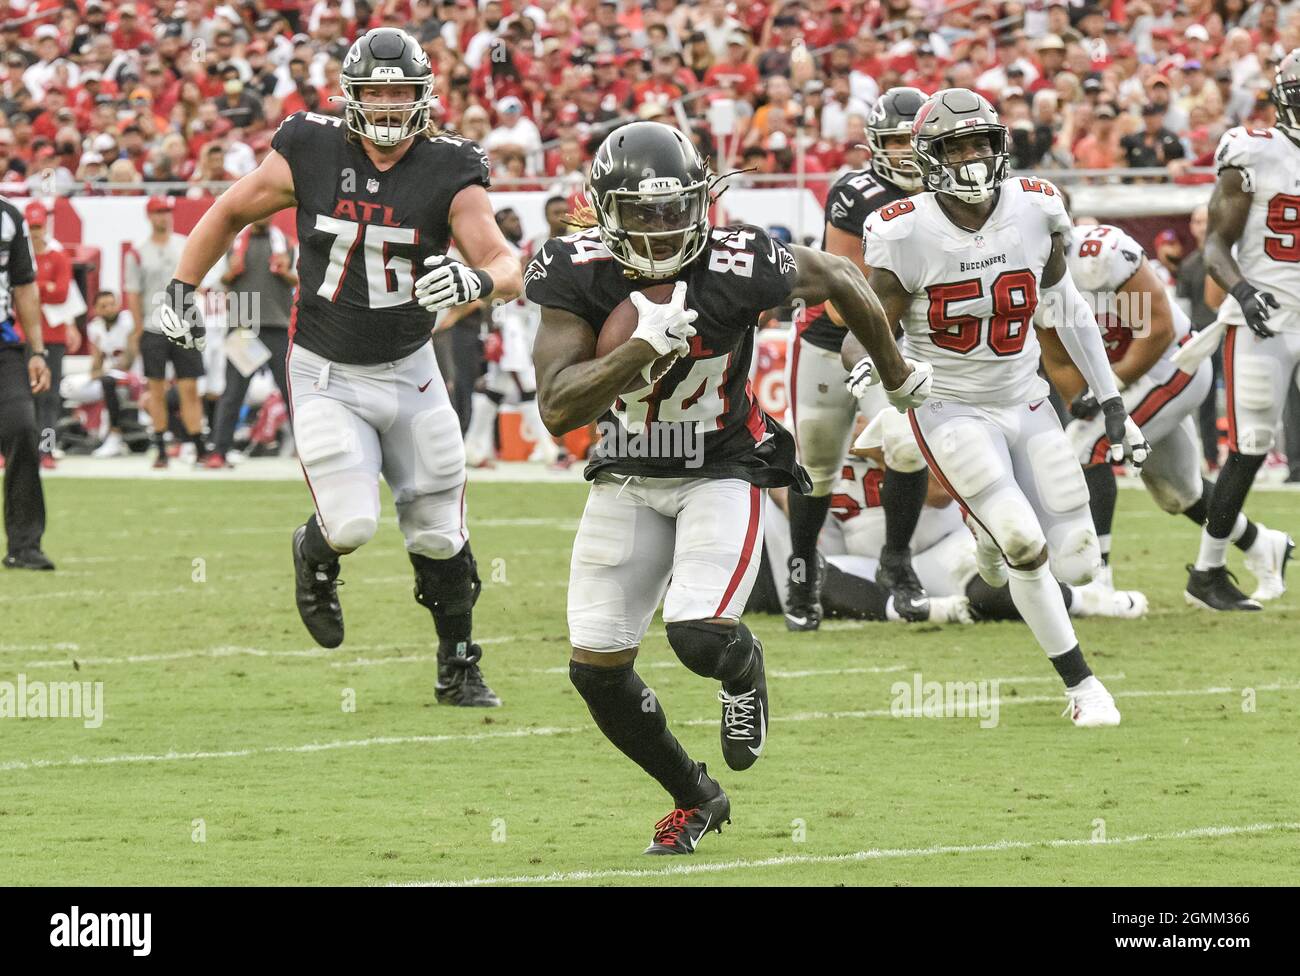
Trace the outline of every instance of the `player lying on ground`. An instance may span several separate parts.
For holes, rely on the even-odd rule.
[[[431,611],[438,636],[437,700],[460,705],[499,705],[479,673],[480,647],[471,640],[472,609],[481,589],[465,523],[465,464],[460,429],[432,349],[430,333],[436,311],[482,298],[513,298],[522,287],[519,265],[495,223],[487,192],[489,163],[479,146],[456,137],[427,135],[434,80],[427,57],[413,37],[395,28],[376,28],[353,43],[342,66],[343,118],[298,112],[281,123],[265,161],[215,201],[188,239],[164,308],[172,341],[193,346],[204,338],[192,305],[194,288],[247,224],[296,204],[300,279],[288,360],[294,440],[317,511],[292,536],[297,605],[306,628],[321,646],[336,647],[344,640],[343,618],[336,590],[340,556],[353,552],[372,538],[379,522],[379,474],[390,484],[414,574],[416,600]],[[444,256],[453,236],[467,264]],[[419,264],[435,269],[416,280]]]
[[[852,454],[846,456],[832,494],[831,516],[821,534],[818,550],[824,564],[823,603],[827,616],[882,621],[907,620],[895,607],[896,594],[879,583],[878,571],[888,532],[883,507],[883,482],[886,475],[881,446],[864,447],[864,442],[875,439],[873,430],[855,440]],[[988,620],[1021,620],[1006,586],[991,587],[977,574],[975,541],[954,501],[936,479],[929,475],[927,499],[912,539],[913,565],[927,595],[928,622],[965,623]],[[784,595],[774,582],[787,564],[789,545],[784,508],[785,492],[773,490],[765,509],[764,561],[745,612],[782,613]],[[1131,618],[1144,616],[1148,599],[1138,591],[1107,591],[1096,587],[1059,584],[1071,617],[1101,616]]]
[[[640,121],[611,132],[594,156],[587,191],[597,226],[545,243],[525,273],[527,297],[543,307],[534,353],[543,421],[556,436],[599,420],[601,436],[585,474],[593,482],[574,544],[568,595],[572,680],[604,736],[671,794],[675,808],[658,823],[648,854],[690,854],[701,836],[730,817],[729,797],[669,731],[663,706],[633,669],[638,647],[661,600],[668,642],[688,670],[721,684],[723,757],[733,770],[751,767],[764,749],[769,719],[762,646],[739,619],[760,564],[763,488],[786,487],[805,493],[810,486],[788,432],[760,409],[748,385],[757,318],[771,307],[833,300],[851,330],[872,353],[891,402],[902,408],[924,401],[929,370],[903,360],[867,282],[847,258],[780,244],[755,225],[709,226],[710,174],[689,139],[671,126]]]
[[[1232,128],[1223,136],[1215,156],[1218,178],[1209,206],[1205,257],[1207,274],[1227,293],[1215,324],[1204,330],[1203,354],[1208,356],[1218,344],[1217,333],[1224,331],[1223,354],[1228,426],[1228,455],[1209,498],[1199,553],[1190,571],[1185,595],[1189,603],[1215,610],[1260,610],[1259,600],[1275,597],[1293,547],[1289,538],[1284,552],[1268,553],[1269,576],[1249,599],[1236,586],[1226,568],[1226,548],[1237,530],[1242,509],[1257,472],[1274,445],[1284,406],[1300,360],[1300,200],[1296,175],[1300,170],[1300,51],[1292,50],[1279,65],[1270,95],[1276,114],[1275,127],[1266,129]]]
[[[1102,405],[1113,457],[1144,458],[1146,449],[1117,392],[1096,322],[1070,277],[1063,248],[1072,225],[1053,185],[1030,178],[1008,179],[1008,133],[985,98],[966,89],[947,89],[932,96],[916,115],[914,146],[927,192],[878,210],[865,222],[864,259],[872,269],[870,281],[891,323],[903,325],[904,351],[934,367],[932,399],[909,412],[915,438],[932,472],[962,505],[977,536],[980,574],[992,587],[1009,581],[1012,599],[1066,685],[1071,719],[1080,726],[1116,725],[1121,718],[1113,700],[1086,663],[1056,580],[1084,584],[1100,569],[1099,547],[1088,509],[1088,488],[1037,372],[1039,354],[1033,321],[1038,302],[1050,303],[1059,336]]]
[[[1211,362],[1204,360],[1192,375],[1178,369],[1170,358],[1190,332],[1190,322],[1182,309],[1173,304],[1147,261],[1139,244],[1117,227],[1104,225],[1074,227],[1068,246],[1070,273],[1096,315],[1117,382],[1132,420],[1139,425],[1152,450],[1140,474],[1153,499],[1166,512],[1185,515],[1198,526],[1204,524],[1211,487],[1201,476],[1201,446],[1194,418],[1214,379]],[[1099,406],[1087,389],[1083,378],[1051,331],[1042,334],[1043,364],[1052,383],[1069,405],[1074,419],[1065,427],[1088,482],[1092,517],[1099,539],[1103,569],[1090,585],[1114,589],[1109,559],[1117,489]],[[1247,567],[1260,579],[1257,596],[1276,597],[1285,591],[1281,570],[1293,544],[1286,533],[1269,529],[1238,515],[1229,539],[1245,553]],[[1216,598],[1217,591],[1209,588],[1196,598],[1207,605]]]
[[[791,415],[798,459],[809,472],[813,487],[808,495],[789,495],[790,559],[785,619],[791,631],[816,631],[821,619],[820,587],[816,556],[818,537],[831,504],[831,489],[848,448],[860,404],[845,388],[846,372],[839,355],[846,331],[838,313],[830,303],[801,311],[797,319],[798,334],[792,344],[789,379]],[[921,190],[920,174],[911,151],[911,123],[926,97],[919,89],[899,87],[888,90],[878,99],[866,125],[872,156],[869,168],[845,173],[831,189],[827,198],[822,250],[849,258],[866,275],[869,271],[862,259],[862,230],[867,214]],[[909,545],[925,500],[928,475],[918,451],[896,454],[887,449],[881,493],[887,538],[878,581],[893,591],[898,612],[908,619],[929,619],[930,611],[911,561]],[[891,424],[906,428],[906,418],[894,411]],[[874,416],[878,403],[874,401],[861,409]]]

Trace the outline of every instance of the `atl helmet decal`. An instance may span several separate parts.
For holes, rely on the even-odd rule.
[[[350,64],[361,60],[361,41],[359,38],[350,48],[341,67],[345,68]]]
[[[926,118],[937,104],[937,101],[929,101],[918,111],[913,124],[913,133],[918,135]]]
[[[612,156],[610,144],[607,141],[593,160],[591,170],[591,178],[594,180],[599,179],[612,171]]]

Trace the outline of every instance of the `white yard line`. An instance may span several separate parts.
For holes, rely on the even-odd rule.
[[[1206,826],[1171,832],[1138,834],[1102,840],[1075,838],[1060,838],[1031,841],[1003,840],[985,844],[941,845],[919,848],[868,849],[849,853],[825,855],[789,855],[753,860],[737,859],[725,861],[677,864],[657,869],[612,869],[550,873],[545,875],[523,875],[473,878],[460,881],[407,882],[393,885],[399,887],[462,887],[500,885],[557,884],[617,878],[628,879],[686,876],[810,864],[832,864],[880,860],[922,858],[943,855],[966,855],[1035,849],[1098,848],[1154,842],[1194,840],[1255,834],[1291,832],[1300,830],[1300,822],[1253,823],[1245,826]]]
[[[297,745],[252,747],[236,750],[154,754],[128,754],[112,756],[0,761],[0,772],[79,766],[133,763],[151,763],[247,757],[283,753],[308,753],[327,750],[376,746],[454,742],[470,742],[494,739],[588,733],[592,728],[585,726],[566,728],[536,728],[484,733],[379,737]],[[771,718],[773,722],[790,722],[920,716],[921,711],[896,713],[889,709],[867,711],[809,712]],[[1215,687],[1202,689],[1138,690],[1115,693],[1116,698],[1201,696],[1233,693],[1239,690],[1231,687]],[[1062,695],[1020,696],[997,702],[999,707],[1050,703],[1061,704]],[[1300,690],[1300,683],[1277,683],[1250,686],[1256,691]],[[685,726],[717,726],[718,718],[687,720],[671,724]]]

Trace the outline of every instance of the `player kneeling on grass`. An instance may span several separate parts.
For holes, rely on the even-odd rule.
[[[1201,448],[1194,417],[1212,387],[1212,364],[1204,359],[1190,374],[1176,367],[1172,358],[1192,327],[1184,311],[1172,303],[1137,242],[1115,226],[1076,226],[1068,242],[1068,264],[1072,275],[1102,328],[1106,351],[1131,419],[1140,427],[1153,452],[1141,468],[1141,478],[1156,503],[1169,514],[1184,514],[1197,526],[1204,526],[1212,487],[1201,476]],[[1051,381],[1069,405],[1073,418],[1065,430],[1086,473],[1093,521],[1098,534],[1103,567],[1089,587],[1113,590],[1110,550],[1117,489],[1099,404],[1059,342],[1043,341],[1043,364]],[[1229,537],[1245,554],[1246,566],[1260,579],[1257,597],[1273,598],[1285,591],[1282,572],[1293,545],[1287,534],[1252,522],[1239,512]],[[1193,585],[1188,591],[1198,603],[1218,609],[1217,589],[1210,586],[1196,592]]]
[[[570,676],[603,734],[669,792],[675,808],[657,824],[648,854],[690,854],[702,835],[731,817],[728,796],[670,733],[662,704],[634,671],[637,649],[661,600],[669,645],[690,671],[721,683],[723,757],[732,769],[746,770],[764,750],[769,716],[762,645],[739,619],[759,568],[764,488],[811,489],[788,432],[760,409],[747,384],[758,314],[800,300],[810,305],[830,299],[876,361],[890,401],[902,409],[925,400],[929,370],[903,361],[867,282],[848,259],[779,243],[753,225],[712,228],[708,220],[711,181],[704,161],[684,134],[662,123],[640,121],[614,131],[594,155],[587,191],[597,226],[545,243],[524,274],[527,298],[543,307],[534,351],[543,421],[556,436],[599,420],[601,436],[585,475],[593,482],[574,545],[569,586]]]
[[[472,609],[481,589],[465,523],[465,463],[459,425],[437,365],[430,337],[436,311],[480,299],[513,298],[521,288],[519,264],[496,225],[488,196],[488,161],[480,147],[460,138],[427,135],[434,80],[428,58],[413,37],[395,28],[376,28],[353,43],[342,65],[343,117],[296,112],[279,126],[266,159],[218,199],[189,237],[163,310],[168,337],[182,345],[202,344],[204,334],[193,309],[193,289],[246,225],[296,204],[300,277],[288,363],[294,438],[317,511],[293,536],[297,604],[302,621],[319,645],[336,648],[343,641],[343,618],[336,591],[340,557],[370,541],[379,523],[378,477],[382,473],[392,491],[415,578],[415,599],[431,611],[438,636],[437,701],[458,705],[491,706],[501,704],[479,673],[480,648],[471,638]],[[453,237],[466,263],[445,256]],[[416,280],[419,264],[435,269]]]

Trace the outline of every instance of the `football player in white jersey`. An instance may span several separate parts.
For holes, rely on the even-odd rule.
[[[1216,610],[1260,610],[1259,599],[1279,595],[1280,590],[1261,587],[1250,599],[1235,586],[1225,567],[1227,546],[1256,473],[1276,441],[1276,432],[1289,388],[1300,362],[1300,51],[1290,52],[1279,66],[1270,95],[1276,112],[1275,127],[1264,129],[1232,128],[1223,137],[1215,156],[1218,179],[1210,202],[1205,254],[1207,272],[1229,295],[1220,307],[1217,325],[1226,325],[1223,351],[1227,409],[1229,453],[1209,500],[1207,517],[1196,562],[1190,569],[1185,596],[1190,603]],[[1276,558],[1277,578],[1281,577],[1293,547],[1289,543]]]
[[[914,434],[932,472],[962,505],[978,541],[980,575],[992,586],[1009,579],[1012,600],[1066,684],[1070,718],[1079,726],[1115,726],[1121,719],[1113,699],[1086,664],[1056,579],[1072,584],[1088,583],[1100,567],[1099,546],[1089,513],[1087,485],[1038,374],[1039,345],[1033,324],[1040,301],[1051,306],[1047,320],[1086,379],[1102,408],[1112,459],[1145,460],[1146,447],[1117,392],[1094,317],[1071,279],[1063,250],[1072,225],[1058,192],[1050,183],[1028,178],[1007,179],[1009,136],[988,101],[967,89],[945,89],[932,96],[918,113],[913,131],[914,149],[927,191],[872,213],[864,228],[864,261],[872,270],[870,280],[891,324],[902,323],[906,354],[933,366],[932,395],[909,414]]]
[[[1068,263],[1072,277],[1095,314],[1115,377],[1131,419],[1139,426],[1153,451],[1140,473],[1155,502],[1170,514],[1184,514],[1200,527],[1205,522],[1210,486],[1202,479],[1200,443],[1194,417],[1213,383],[1212,365],[1207,359],[1191,374],[1177,368],[1171,358],[1192,327],[1184,311],[1169,300],[1166,291],[1139,244],[1117,226],[1076,226],[1069,241]],[[1109,556],[1117,490],[1099,407],[1078,370],[1055,344],[1043,345],[1043,362],[1051,381],[1068,403],[1074,419],[1065,428],[1084,470],[1090,493],[1092,516],[1099,538],[1103,568],[1091,585],[1113,590]],[[1261,589],[1279,594],[1284,588],[1278,562],[1291,543],[1285,533],[1257,525],[1239,514],[1229,538],[1246,554],[1247,567],[1260,579]]]

